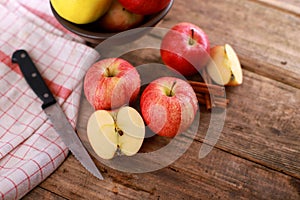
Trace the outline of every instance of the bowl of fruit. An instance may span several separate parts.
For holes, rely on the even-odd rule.
[[[57,0],[50,0],[50,4],[53,14],[60,24],[62,24],[66,29],[79,36],[88,42],[94,44],[98,44],[108,38],[124,31],[136,28],[153,27],[163,19],[171,9],[174,0],[140,0],[136,1],[128,0],[93,0],[89,1],[81,0],[67,0],[63,1]],[[139,31],[135,31],[131,38],[134,39],[143,34],[143,28]]]

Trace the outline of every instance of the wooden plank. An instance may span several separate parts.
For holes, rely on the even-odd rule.
[[[300,102],[300,91],[290,86],[259,76],[248,71],[244,70],[245,81],[241,86],[233,88],[226,88],[227,92],[227,96],[230,100],[229,106],[226,112],[226,119],[224,128],[216,146],[219,148],[232,153],[290,175],[300,178],[300,136],[299,132],[300,128],[300,112],[299,108]],[[205,125],[209,123],[210,117],[210,113],[202,113],[202,118],[204,121],[204,127],[200,127],[200,141],[204,140],[206,129]]]
[[[133,174],[116,171],[97,162],[97,165],[101,170],[104,176],[104,181],[99,181],[88,173],[78,162],[73,156],[69,156],[68,158],[59,169],[39,186],[67,199],[162,199],[230,199],[234,198],[245,199],[296,199],[300,198],[299,187],[300,189],[300,180],[268,169],[262,166],[232,155],[215,148],[208,156],[203,159],[198,159],[198,151],[201,145],[199,142],[194,142],[185,154],[178,160],[168,167],[149,173]]]
[[[133,199],[137,196],[147,198],[149,193],[142,191],[136,191],[139,189],[133,188],[128,188],[118,183],[113,182],[111,177],[107,177],[105,182],[99,180],[89,174],[80,164],[73,156],[70,156],[64,164],[50,177],[46,181],[41,184],[41,187],[51,190],[54,193],[56,193],[68,199],[112,199],[118,196],[119,198],[124,197],[127,199]],[[107,174],[107,170],[103,171],[102,170],[102,174]]]
[[[246,69],[260,75],[265,76],[282,83],[295,87],[299,89],[299,74],[295,73],[292,72],[283,68],[280,68],[269,63],[265,63],[265,62],[258,60],[253,59],[255,58],[245,57],[239,54],[239,56],[243,69]]]
[[[300,60],[299,54],[300,50],[299,35],[300,18],[280,10],[270,8],[252,1],[228,0],[204,1],[192,0],[187,3],[195,6],[187,6],[185,1],[175,1],[173,8],[159,26],[169,28],[177,23],[184,21],[191,22],[200,26],[208,35],[212,45],[223,44],[228,43],[232,45],[244,62],[244,67],[248,70],[274,79],[295,87],[300,88],[300,70],[299,66]]]
[[[29,192],[26,196],[21,199],[24,200],[35,200],[39,199],[56,200],[64,200],[66,199],[62,197],[58,195],[57,195],[54,193],[46,190],[38,186],[36,188]]]
[[[299,16],[300,16],[300,2],[297,0],[287,0],[283,1],[277,0],[254,0],[252,1],[257,1],[259,3],[281,10],[285,12]]]
[[[54,193],[67,199],[113,199],[117,197],[121,198],[126,196],[126,199],[135,199],[135,197],[139,197],[145,199],[147,199],[150,195],[148,191],[143,190],[143,188],[135,187],[128,187],[119,183],[114,181],[114,177],[111,177],[108,173],[108,168],[100,167],[101,173],[105,176],[105,181],[100,181],[88,172],[71,154],[58,170],[43,182],[40,187],[53,192]]]

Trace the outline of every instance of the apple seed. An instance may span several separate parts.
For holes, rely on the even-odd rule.
[[[124,134],[122,130],[118,130],[117,133],[121,136]]]

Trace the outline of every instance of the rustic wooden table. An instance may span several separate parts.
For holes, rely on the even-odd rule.
[[[178,160],[167,167],[153,172],[138,174],[125,173],[114,170],[96,161],[97,165],[104,176],[105,181],[99,181],[87,172],[74,157],[70,154],[64,163],[46,180],[24,197],[24,199],[300,199],[300,51],[300,0],[216,0],[212,1],[198,0],[175,0],[172,10],[158,26],[169,28],[179,22],[186,21],[194,23],[202,27],[209,36],[212,46],[219,44],[229,43],[235,48],[241,61],[244,75],[244,82],[240,87],[226,88],[227,96],[230,100],[226,115],[225,124],[219,139],[211,152],[203,159],[198,159],[198,152],[204,141],[206,127],[210,113],[204,109],[201,110],[200,127],[197,135],[189,149]],[[156,55],[147,55],[147,59],[154,61],[159,59]],[[142,148],[148,149],[147,144]]]

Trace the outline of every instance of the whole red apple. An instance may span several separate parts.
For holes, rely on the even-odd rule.
[[[99,61],[92,65],[87,72],[84,81],[84,92],[87,99],[92,106],[97,110],[108,110],[118,108],[126,104],[132,103],[136,98],[139,92],[141,82],[139,74],[135,68],[130,63],[123,59],[119,58],[108,58]]]
[[[114,32],[123,31],[136,27],[143,21],[144,17],[143,15],[136,14],[131,12],[127,10],[120,4],[118,0],[114,0],[111,5],[109,9],[103,17],[101,17],[99,21],[100,27],[107,31]]]
[[[144,15],[148,15],[156,13],[164,9],[170,2],[170,0],[119,0],[120,3],[128,10],[134,13]]]
[[[196,113],[198,109],[198,103],[196,95],[192,87],[185,81],[181,79],[173,77],[162,77],[151,82],[145,89],[142,94],[140,104],[142,115],[146,123],[152,131],[159,135],[169,137],[173,137],[178,134],[188,129],[192,123],[195,117]]]
[[[161,47],[161,56],[164,63],[168,66],[176,70],[185,76],[193,75],[195,74],[204,67],[205,67],[209,60],[209,56],[210,48],[209,40],[205,32],[199,27],[191,23],[185,22],[181,22],[172,27],[171,30],[166,33],[162,40]]]

